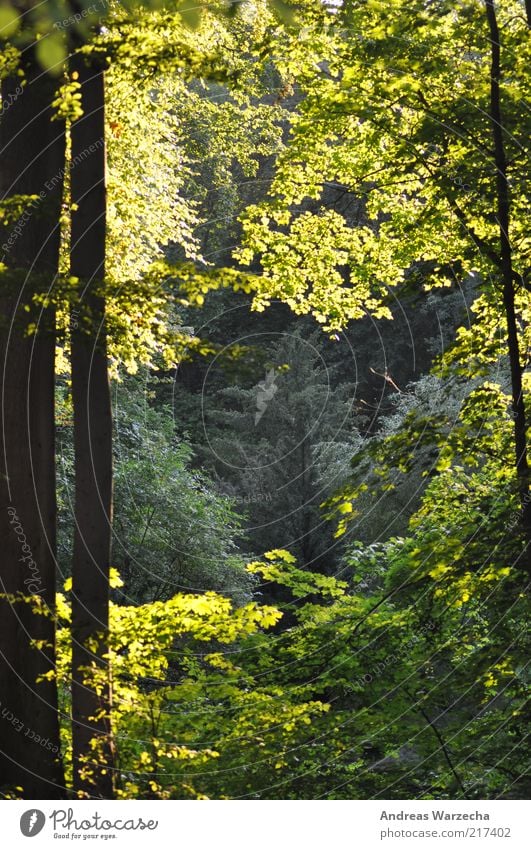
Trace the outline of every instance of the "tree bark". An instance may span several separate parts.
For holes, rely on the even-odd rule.
[[[18,596],[19,602],[0,599],[0,781],[4,788],[22,787],[23,798],[61,798],[65,795],[63,770],[60,752],[57,685],[54,675],[55,667],[56,519],[54,401],[55,315],[52,308],[42,309],[33,302],[34,293],[52,290],[58,267],[65,147],[64,124],[52,120],[52,102],[57,94],[57,83],[38,67],[30,50],[24,59],[25,85],[18,76],[2,81],[2,113],[0,123],[0,192],[3,200],[19,195],[37,195],[15,221],[8,222],[0,231],[0,257],[8,269],[0,280],[0,325],[1,403],[0,536],[2,549],[0,592]],[[46,614],[35,612],[35,604]]]
[[[107,360],[104,301],[97,289],[105,274],[106,191],[105,186],[104,102],[104,71],[78,53],[71,60],[71,70],[77,72],[81,88],[83,116],[72,125],[71,191],[72,195],[71,273],[79,279],[79,302],[76,306],[76,320],[72,321],[71,349],[75,460],[75,528],[73,564],[72,617],[73,662],[72,705],[74,788],[80,796],[113,797],[113,751],[110,714],[111,694],[108,662],[109,570],[112,511],[112,422]]]
[[[518,328],[515,307],[515,272],[510,237],[510,198],[507,174],[507,164],[504,143],[504,128],[500,92],[501,68],[501,44],[494,0],[485,0],[486,14],[489,28],[491,56],[490,83],[490,113],[496,170],[497,202],[497,220],[499,229],[501,268],[503,283],[503,302],[505,311],[508,335],[508,351],[510,364],[514,425],[515,461],[521,505],[521,519],[526,539],[527,557],[527,565],[531,568],[531,513],[530,478],[527,443],[527,429]]]

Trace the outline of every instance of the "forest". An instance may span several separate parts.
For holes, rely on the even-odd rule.
[[[167,0],[0,0],[0,362],[1,366],[0,573],[0,795],[2,799],[299,800],[512,800],[528,798],[528,592],[531,561],[531,237],[528,230],[531,134],[531,0]]]

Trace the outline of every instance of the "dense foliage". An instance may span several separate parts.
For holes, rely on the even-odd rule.
[[[529,455],[530,242],[526,227],[529,178],[529,23],[520,2],[345,0],[341,3],[246,0],[196,9],[188,4],[112,3],[96,13],[87,3],[40,3],[23,24],[10,2],[0,8],[5,46],[2,75],[26,83],[21,54],[35,40],[37,61],[58,80],[54,120],[65,120],[66,164],[72,167],[71,130],[82,117],[80,85],[68,66],[72,51],[105,69],[107,164],[106,272],[86,297],[69,264],[72,204],[68,174],[64,184],[59,270],[44,292],[40,279],[24,293],[30,310],[56,310],[57,609],[35,592],[4,594],[11,606],[30,605],[36,618],[54,622],[57,660],[38,680],[57,684],[65,794],[98,797],[111,757],[115,797],[177,799],[526,798],[527,602],[531,540]],[[112,382],[114,491],[107,627],[86,639],[93,660],[82,670],[88,691],[113,691],[104,712],[113,735],[95,734],[80,766],[75,751],[72,644],[76,583],[70,552],[79,522],[73,507],[80,475],[71,374],[76,331],[91,321],[92,297],[105,309],[93,350],[105,339]],[[7,193],[0,206],[3,246],[35,198]],[[0,268],[6,288],[21,283],[4,253]],[[26,786],[5,781],[3,796],[24,799]],[[51,646],[34,639],[33,652]]]

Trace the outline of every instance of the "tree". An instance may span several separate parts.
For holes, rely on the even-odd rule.
[[[526,64],[529,54],[528,29],[516,2],[497,10],[491,2],[482,11],[475,3],[462,3],[457,11],[443,0],[425,9],[422,3],[410,5],[398,0],[386,9],[354,2],[342,6],[319,74],[303,82],[305,94],[293,123],[290,142],[280,160],[270,199],[244,215],[246,238],[238,257],[247,264],[258,257],[264,269],[256,305],[261,309],[274,297],[284,298],[297,313],[311,312],[331,331],[366,311],[382,313],[386,308],[387,293],[416,271],[419,286],[440,286],[471,271],[482,276],[482,293],[478,299],[479,325],[484,339],[503,318],[508,332],[488,354],[495,360],[503,353],[511,363],[516,479],[522,506],[522,521],[529,544],[531,530],[524,391],[521,374],[527,342],[529,243],[525,236],[525,170],[528,162],[529,114],[523,106],[528,90]],[[361,226],[351,227],[342,215],[322,207],[313,212],[305,210],[303,200],[308,197],[319,203],[327,182],[335,183],[364,203]],[[511,65],[510,78],[501,76],[505,65]],[[487,299],[490,309],[482,312],[479,308]],[[503,55],[499,47],[503,28]],[[300,270],[293,283],[295,266]]]
[[[106,345],[105,302],[96,289],[105,276],[106,199],[105,180],[104,69],[78,51],[71,59],[70,67],[80,86],[82,116],[73,122],[71,129],[72,153],[70,176],[72,209],[71,242],[71,275],[79,280],[77,314],[72,326],[71,355],[75,458],[75,528],[72,572],[73,590],[72,621],[72,700],[74,789],[80,793],[110,798],[113,792],[113,762],[110,711],[111,691],[108,677],[91,680],[91,669],[107,666],[109,581],[112,517],[112,421]]]
[[[496,170],[496,218],[499,234],[499,250],[495,258],[503,286],[503,302],[507,327],[507,346],[511,372],[512,406],[514,418],[514,437],[516,470],[522,509],[522,522],[527,538],[529,567],[531,571],[531,502],[530,489],[531,485],[527,441],[527,424],[522,375],[522,345],[519,334],[516,295],[518,288],[522,286],[531,289],[531,285],[518,268],[518,255],[511,242],[512,231],[509,174],[504,133],[506,127],[505,116],[502,111],[501,98],[502,69],[501,60],[501,37],[494,0],[484,0],[491,44],[490,91],[489,114],[491,125],[493,154]]]
[[[71,195],[72,209],[70,268],[72,278],[79,280],[78,301],[71,323],[71,357],[74,424],[76,506],[72,584],[73,696],[72,700],[73,728],[74,786],[79,793],[111,797],[113,790],[113,749],[111,727],[111,688],[107,663],[110,553],[112,525],[112,423],[107,356],[106,295],[105,253],[107,204],[105,186],[105,90],[101,57],[114,50],[127,54],[133,46],[139,47],[140,24],[137,19],[131,25],[118,14],[114,29],[102,45],[76,50],[70,62],[72,77],[79,89],[81,114],[72,123]],[[176,51],[182,42],[182,17],[186,20],[186,9],[176,15],[164,10],[150,19],[151,46],[162,65],[173,67],[183,61]],[[169,47],[165,39],[168,23],[176,37]],[[209,45],[213,25],[206,25],[205,46]],[[129,35],[129,43],[116,38],[121,28]],[[194,48],[189,50],[192,69],[196,60]],[[135,61],[139,60],[138,49],[134,51]],[[140,20],[147,20],[140,10]]]
[[[187,442],[176,436],[171,410],[156,403],[157,381],[145,369],[137,376],[127,378],[113,387],[113,440],[114,446],[113,539],[111,562],[120,573],[123,583],[121,590],[114,593],[114,599],[129,604],[139,604],[170,598],[177,592],[202,592],[215,589],[239,604],[252,598],[253,581],[244,568],[244,560],[238,546],[241,542],[241,519],[231,506],[229,499],[219,495],[213,481],[203,472],[195,468],[192,451]],[[59,394],[63,420],[58,440],[59,466],[59,563],[65,575],[70,575],[71,542],[74,524],[68,505],[73,501],[74,476],[73,445],[67,387]]]
[[[22,787],[26,798],[60,798],[65,791],[60,749],[55,672],[55,634],[54,630],[56,535],[54,392],[55,311],[48,301],[58,273],[59,249],[59,216],[61,208],[65,142],[63,122],[53,119],[58,80],[42,71],[32,42],[2,80],[2,113],[0,117],[2,249],[1,313],[2,413],[1,530],[3,547],[0,621],[2,661],[0,674],[3,708],[0,750],[2,781],[10,793],[14,786]],[[43,741],[37,754],[30,740]]]
[[[332,529],[323,516],[320,504],[344,481],[349,459],[360,439],[353,422],[353,387],[342,382],[337,367],[328,368],[326,347],[319,331],[306,334],[301,330],[289,329],[279,337],[274,333],[258,340],[264,349],[261,380],[246,381],[244,385],[228,385],[211,398],[209,386],[215,379],[204,384],[203,410],[207,445],[203,447],[204,461],[215,469],[223,491],[234,499],[235,506],[247,515],[249,541],[255,551],[262,552],[271,548],[288,548],[307,568],[333,570],[335,558]]]
[[[526,230],[528,24],[521,1],[379,3],[302,1],[303,29],[291,7],[277,0],[195,9],[118,3],[94,13],[86,0],[29,6],[18,42],[19,12],[7,1],[0,9],[0,24],[11,34],[0,64],[7,81],[0,126],[16,182],[0,166],[4,247],[0,297],[9,317],[0,344],[4,365],[3,396],[23,424],[7,422],[3,430],[6,551],[0,617],[3,651],[0,733],[6,796],[62,794],[127,798],[524,798],[526,791],[523,739],[527,658],[524,555],[528,542],[527,378],[523,352],[529,344],[529,240]],[[63,472],[59,489],[60,555],[55,552],[53,358],[55,338],[60,338],[63,373],[58,386]],[[210,358],[204,368],[193,361],[170,402],[170,373],[186,347]],[[70,572],[65,550],[74,535],[74,563],[63,593],[55,594],[55,561]],[[353,368],[334,339],[343,327],[359,358]],[[241,549],[277,546],[243,569]],[[428,323],[425,311],[445,285],[451,293]],[[403,322],[389,321],[390,345],[376,323],[402,313]],[[36,149],[28,128],[41,128],[48,147]],[[270,183],[270,193],[238,183],[257,177]],[[403,518],[372,520],[372,513],[400,508]],[[308,313],[331,335],[307,334]],[[71,144],[64,190],[64,118]],[[420,365],[405,362],[424,333]],[[252,597],[282,598],[282,613]],[[63,781],[59,752],[59,717],[67,772]],[[110,182],[105,185],[105,141],[109,141]],[[115,380],[115,414],[111,410],[109,372]],[[64,507],[75,489],[75,517]],[[28,393],[17,392],[15,378],[27,381]],[[76,48],[65,70],[67,40]],[[439,320],[441,347],[432,345]],[[254,525],[244,538],[243,516]],[[41,744],[33,765],[31,743]],[[225,218],[241,212],[241,225]]]

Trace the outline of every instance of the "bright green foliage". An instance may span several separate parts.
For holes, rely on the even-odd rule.
[[[277,687],[253,679],[252,672],[239,666],[239,653],[224,655],[225,647],[260,633],[279,621],[281,613],[273,607],[258,606],[255,601],[235,609],[228,599],[211,592],[202,595],[177,595],[167,601],[132,607],[111,605],[111,636],[108,659],[111,666],[113,685],[113,715],[121,777],[118,790],[118,797],[203,798],[208,794],[212,772],[219,768],[221,779],[219,790],[223,796],[223,777],[227,758],[234,771],[255,769],[272,777],[287,764],[285,757],[300,729],[311,722],[311,717],[327,708],[318,701],[299,704]],[[58,596],[58,611],[62,626],[58,632],[59,648],[58,676],[61,683],[67,684],[69,671],[69,604],[64,594]],[[86,679],[96,683],[101,670],[86,670]],[[115,575],[113,580],[115,587],[121,580]],[[65,726],[65,740],[68,747],[68,730]],[[255,766],[257,746],[260,756]]]
[[[499,234],[493,212],[496,208],[496,175],[489,120],[489,75],[488,32],[484,11],[478,3],[461,3],[458,10],[444,0],[430,5],[395,0],[391,4],[347,2],[338,15],[338,26],[330,28],[325,64],[302,84],[304,96],[292,120],[290,140],[279,162],[269,199],[244,215],[245,243],[237,255],[244,264],[258,257],[264,270],[258,308],[273,297],[284,299],[299,312],[310,311],[331,330],[360,315],[363,307],[378,316],[386,291],[401,284],[407,272],[431,260],[431,275],[420,274],[426,286],[446,285],[456,272],[478,271],[496,287],[500,269]],[[505,61],[510,63],[511,74],[502,80],[502,108],[511,131],[505,136],[511,191],[511,238],[516,274],[524,280],[530,266],[530,243],[525,234],[525,183],[529,149],[529,114],[523,106],[528,95],[529,37],[519,3],[509,3],[498,9]],[[336,185],[351,195],[357,209],[353,221],[327,209],[323,197],[327,185]],[[499,290],[495,300],[498,317],[501,309]]]
[[[411,524],[410,535],[370,547],[352,546],[343,581],[297,568],[289,552],[274,550],[248,567],[251,572],[288,590],[292,599],[283,605],[292,625],[284,630],[279,610],[251,603],[235,608],[229,600],[209,591],[202,595],[178,595],[168,600],[134,607],[112,605],[110,656],[115,697],[113,710],[120,774],[119,795],[166,798],[405,798],[488,798],[499,795],[525,797],[525,749],[517,744],[525,728],[526,602],[517,565],[522,543],[513,530],[517,522],[516,504],[508,489],[491,487],[492,469],[481,467],[477,472],[443,471],[433,479]],[[69,608],[65,595],[59,594],[60,681],[68,682]],[[273,625],[278,631],[273,637],[265,631]],[[64,728],[65,747],[68,753],[68,727]],[[114,570],[113,587],[122,583]]]
[[[454,373],[473,379],[476,375],[488,374],[494,364],[500,365],[506,354],[506,329],[500,315],[499,294],[495,289],[490,288],[479,295],[472,306],[473,322],[470,326],[460,328],[457,333],[455,343],[440,359],[437,372],[443,375]],[[515,304],[520,324],[521,351],[526,352],[531,344],[530,330],[531,302],[528,291],[523,288],[516,292]]]
[[[217,493],[213,481],[194,467],[192,453],[188,444],[176,438],[171,410],[153,406],[154,391],[137,378],[130,378],[114,387],[114,533],[112,561],[122,574],[123,582],[120,598],[130,604],[169,598],[176,592],[197,592],[210,589],[223,593],[239,603],[250,600],[253,581],[244,569],[244,560],[237,546],[241,520],[230,506],[230,501]],[[59,505],[59,564],[68,575],[73,533],[71,506],[74,497],[72,424],[69,398],[59,393],[61,424],[58,441]]]
[[[324,597],[336,598],[343,596],[347,584],[334,578],[296,568],[294,564],[296,559],[286,551],[280,550],[268,551],[264,556],[268,562],[264,563],[259,561],[250,563],[247,568],[253,574],[258,574],[266,581],[274,582],[279,585],[289,587],[295,597],[299,599],[316,592]]]
[[[476,293],[470,320],[428,376],[402,391],[376,433],[358,434],[351,478],[325,505],[345,548],[336,575],[309,570],[280,546],[242,568],[238,516],[195,463],[187,443],[176,438],[169,413],[127,398],[116,418],[116,531],[124,550],[115,549],[108,659],[111,673],[119,798],[525,798],[525,714],[528,658],[523,537],[516,471],[498,214],[499,187],[490,120],[491,44],[483,4],[394,0],[387,3],[348,0],[334,9],[310,0],[298,8],[276,1],[203,8],[112,4],[105,30],[85,49],[107,59],[109,168],[108,277],[103,284],[114,369],[173,364],[184,346],[212,355],[220,344],[189,337],[177,311],[203,307],[210,291],[230,288],[261,312],[277,297],[298,316],[310,313],[329,334],[364,315],[388,317],[391,296],[470,282]],[[515,312],[522,370],[528,346],[530,243],[526,230],[531,42],[520,2],[496,4],[502,38],[501,102],[508,167]],[[58,599],[58,664],[66,764],[69,768],[70,605],[68,580]],[[63,67],[65,34],[53,25],[71,6],[59,3],[37,6],[30,20],[41,29],[38,54],[45,68]],[[371,539],[356,540],[356,522],[403,487],[409,520],[398,535],[381,521]],[[277,156],[268,196],[241,212],[242,244],[237,225],[222,223],[245,206],[238,180],[255,178],[270,155]],[[12,72],[25,38],[9,5],[3,5],[0,22],[10,40],[1,73]],[[64,330],[78,281],[62,280],[54,294]],[[66,79],[57,112],[71,121],[80,101],[75,79]],[[234,237],[239,268],[215,265]],[[3,217],[14,223],[28,197],[2,205]],[[258,592],[283,600],[278,608],[260,604]],[[97,687],[105,671],[86,669],[87,682]],[[330,203],[331,187],[352,202]],[[61,408],[64,429],[70,428],[68,399]],[[222,222],[202,235],[210,216],[218,214]],[[309,379],[297,396],[296,402],[316,389]],[[246,446],[233,428],[234,452]],[[281,100],[290,92],[296,101],[285,111]],[[252,356],[241,344],[233,356]],[[232,393],[249,401],[250,389]],[[87,16],[80,33],[96,22]],[[47,616],[37,596],[36,611]]]
[[[509,397],[499,384],[492,381],[483,382],[479,376],[472,384],[462,386],[459,408],[455,408],[455,398],[450,391],[440,391],[434,398],[434,409],[425,414],[418,406],[406,414],[397,432],[368,440],[351,462],[358,473],[356,481],[330,499],[331,513],[338,512],[338,535],[342,535],[358,514],[353,505],[369,488],[373,497],[397,488],[419,463],[419,458],[423,458],[423,477],[434,477],[433,486],[437,485],[438,477],[446,472],[452,487],[462,476],[472,493],[477,485],[482,489],[481,479],[487,480],[489,489],[494,486],[507,496],[516,492],[516,476],[512,458],[513,446],[513,431]],[[502,495],[502,509],[507,509]]]

